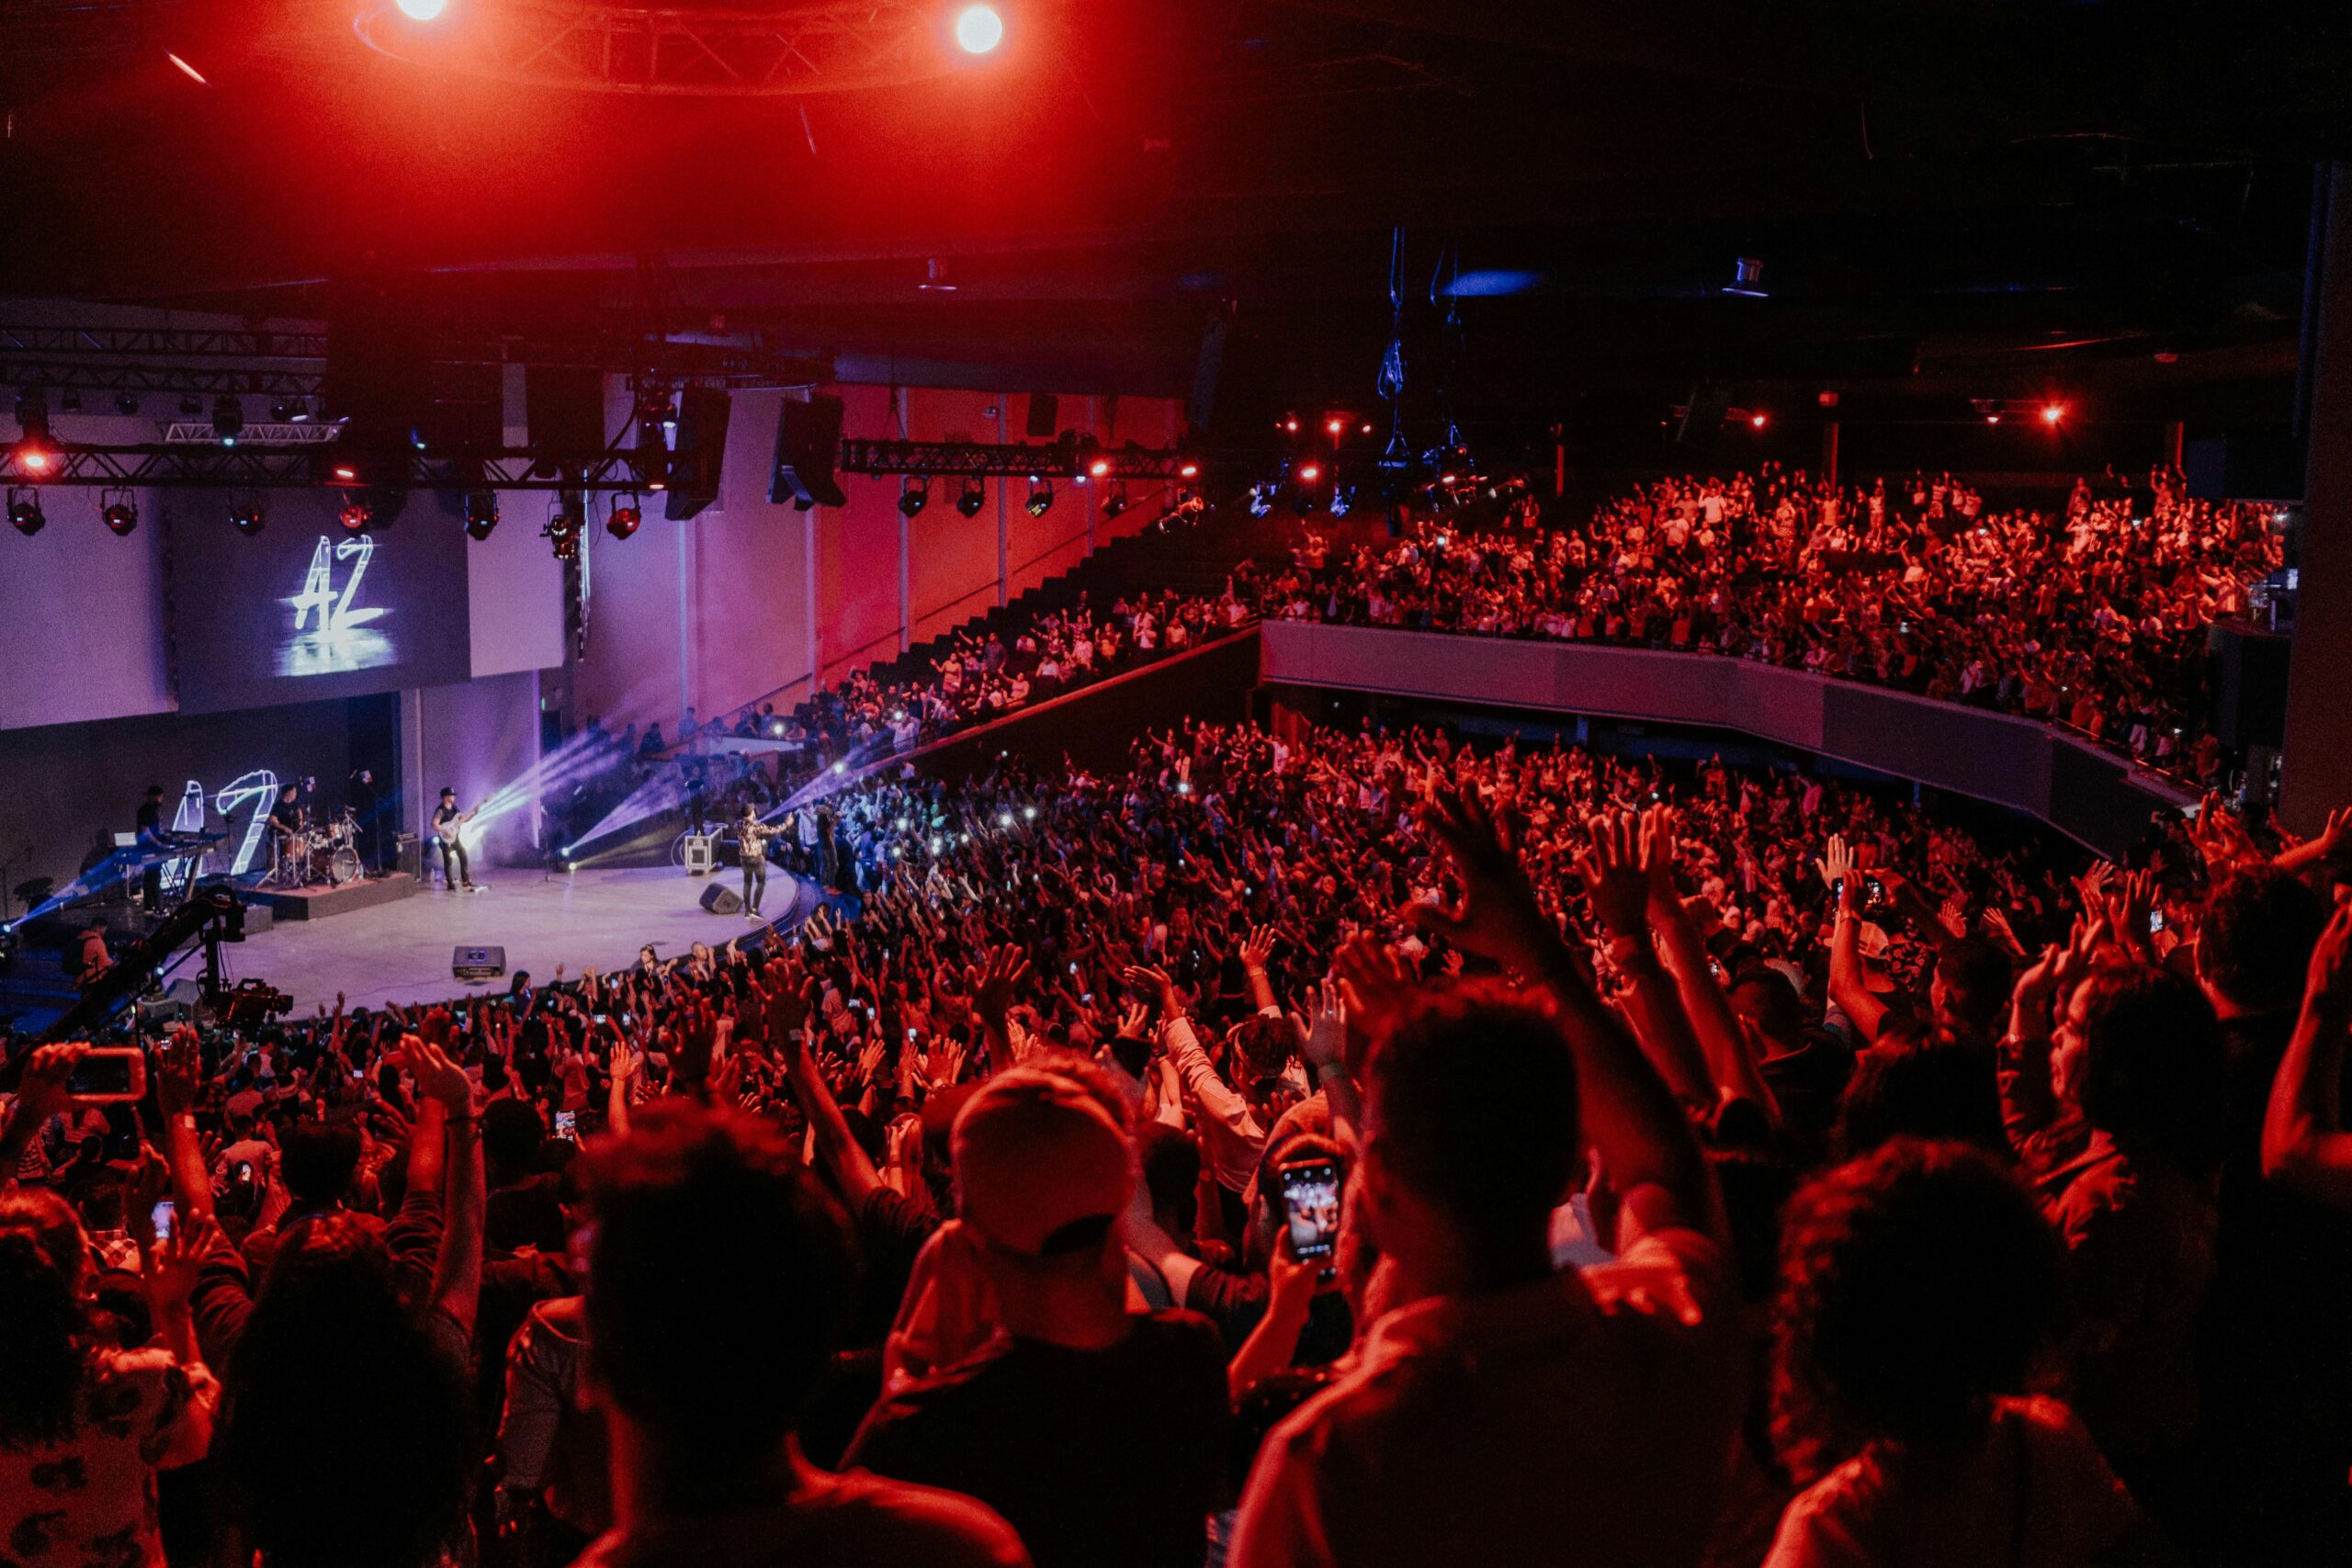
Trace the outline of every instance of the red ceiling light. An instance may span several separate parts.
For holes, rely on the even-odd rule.
[[[1760,430],[1766,427],[1768,423],[1768,415],[1760,411],[1751,412],[1749,423],[1753,428]]]
[[[54,459],[46,448],[27,445],[17,449],[17,459],[18,466],[29,474],[43,475],[51,470]]]
[[[1178,470],[1179,477],[1187,479],[1195,479],[1198,475],[1200,470],[1198,463],[1187,461],[1182,464]]]
[[[1998,425],[2001,422],[2001,415],[1997,412],[1989,412],[1984,415],[1985,423],[1989,425]]]
[[[1107,477],[1111,471],[1111,466],[1106,459],[1097,458],[1091,463],[1088,471],[1091,477],[1098,479]]]
[[[1327,432],[1336,438],[1342,434],[1345,426],[1343,421],[1338,418],[1331,418],[1327,423]]]
[[[2045,424],[2054,426],[2061,423],[2065,413],[2065,404],[2052,401],[2042,406],[2041,412],[2041,417]]]
[[[356,469],[348,466],[337,466],[333,471],[336,479],[345,481],[351,481],[356,479]]]
[[[1295,415],[1286,418],[1282,423],[1282,427],[1286,433],[1296,434],[1300,428],[1300,423]]]
[[[1367,435],[1373,434],[1374,426],[1371,422],[1364,422],[1360,427],[1360,433]]]
[[[398,7],[404,16],[417,22],[431,22],[440,17],[446,12],[447,0],[397,0]]]
[[[1297,478],[1301,483],[1312,484],[1319,479],[1320,470],[1317,465],[1310,463],[1303,466],[1297,470]]]

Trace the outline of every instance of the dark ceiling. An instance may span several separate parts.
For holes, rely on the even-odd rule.
[[[1967,397],[2089,386],[2113,418],[2179,413],[2219,425],[2277,419],[2291,376],[2312,161],[2351,151],[2352,7],[2236,0],[1938,0],[1585,5],[1570,0],[1004,0],[1006,48],[899,88],[785,98],[679,101],[516,88],[384,57],[351,28],[366,0],[6,0],[0,7],[2,292],[180,302],[286,315],[318,307],[317,282],[363,268],[426,269],[487,317],[628,308],[651,255],[672,326],[767,331],[792,346],[963,360],[1069,354],[1121,384],[1188,385],[1206,323],[1231,312],[1229,371],[1267,397],[1365,402],[1389,322],[1390,233],[1405,227],[1408,345],[1423,382],[1449,363],[1469,416],[1527,414],[1713,378],[1790,398],[1826,386],[1964,411]],[[1439,270],[1462,276],[1461,350],[1449,349],[1430,292]],[[1725,297],[1736,256],[1761,258],[1769,299]],[[935,256],[957,291],[917,290]]]

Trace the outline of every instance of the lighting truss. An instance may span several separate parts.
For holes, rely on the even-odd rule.
[[[49,466],[38,476],[20,468],[16,449],[0,450],[0,482],[8,485],[266,489],[322,487],[322,448],[176,445],[94,446],[60,442],[48,451]],[[411,451],[401,455],[404,471],[396,477],[369,474],[364,481],[371,487],[428,491],[646,491],[666,482],[666,475],[639,461],[635,449],[607,451],[593,460],[550,471],[542,455],[526,448],[456,457]]]
[[[506,0],[498,6],[478,6],[429,26],[412,25],[390,2],[371,5],[354,22],[359,37],[379,52],[419,64],[513,85],[656,96],[784,96],[900,86],[939,76],[965,62],[938,26],[939,7],[909,0],[773,0],[726,7],[627,4],[610,0]]]
[[[843,473],[885,476],[910,475],[986,478],[1053,478],[1076,479],[1081,473],[1101,479],[1195,479],[1200,472],[1200,459],[1194,454],[1135,447],[1109,448],[1082,443],[1007,444],[876,440],[844,438],[837,468]],[[1095,465],[1108,465],[1099,474]]]

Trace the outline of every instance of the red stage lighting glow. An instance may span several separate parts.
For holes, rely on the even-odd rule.
[[[1327,422],[1327,431],[1335,437],[1342,434],[1344,427],[1344,422],[1335,418]]]
[[[1004,32],[1004,23],[999,13],[989,5],[973,5],[966,7],[956,15],[954,25],[956,42],[966,52],[977,55],[990,52],[1001,44]],[[411,0],[401,0],[405,8]],[[439,0],[431,0],[437,8]]]
[[[194,67],[177,54],[167,51],[167,59],[181,72],[198,85],[209,85],[207,79]]]
[[[1294,416],[1283,421],[1282,426],[1286,433],[1296,434],[1300,427],[1298,420]]]
[[[1090,465],[1089,473],[1092,478],[1105,478],[1111,471],[1111,466],[1107,460],[1098,458]]]
[[[40,448],[21,448],[17,457],[18,465],[28,473],[40,474],[48,472],[51,466],[52,459],[48,452]]]
[[[1187,462],[1181,465],[1178,471],[1180,478],[1190,479],[1197,477],[1199,472],[1199,464],[1191,462]]]
[[[2042,406],[2041,418],[2046,424],[2054,426],[2063,420],[2066,407],[2062,403],[2053,402]]]
[[[349,481],[356,479],[356,470],[349,466],[338,466],[334,470],[334,477],[340,480]]]
[[[1753,427],[1759,430],[1765,428],[1768,423],[1768,415],[1761,412],[1756,412],[1750,415],[1750,423]]]
[[[1985,415],[1985,423],[1989,425],[1998,425],[2001,416],[1996,412]]]
[[[1304,466],[1297,470],[1297,478],[1303,483],[1313,484],[1319,477],[1319,466],[1309,464]]]
[[[407,17],[415,21],[425,22],[435,20],[443,15],[447,7],[447,0],[397,0],[399,9]]]
[[[1371,422],[1365,422],[1360,427],[1360,433],[1365,434],[1371,434],[1374,429]]]

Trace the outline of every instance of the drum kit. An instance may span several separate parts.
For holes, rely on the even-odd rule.
[[[323,885],[337,887],[361,879],[365,871],[358,849],[359,827],[356,812],[348,807],[323,824],[287,837],[277,866],[264,881],[267,886],[296,887]]]

